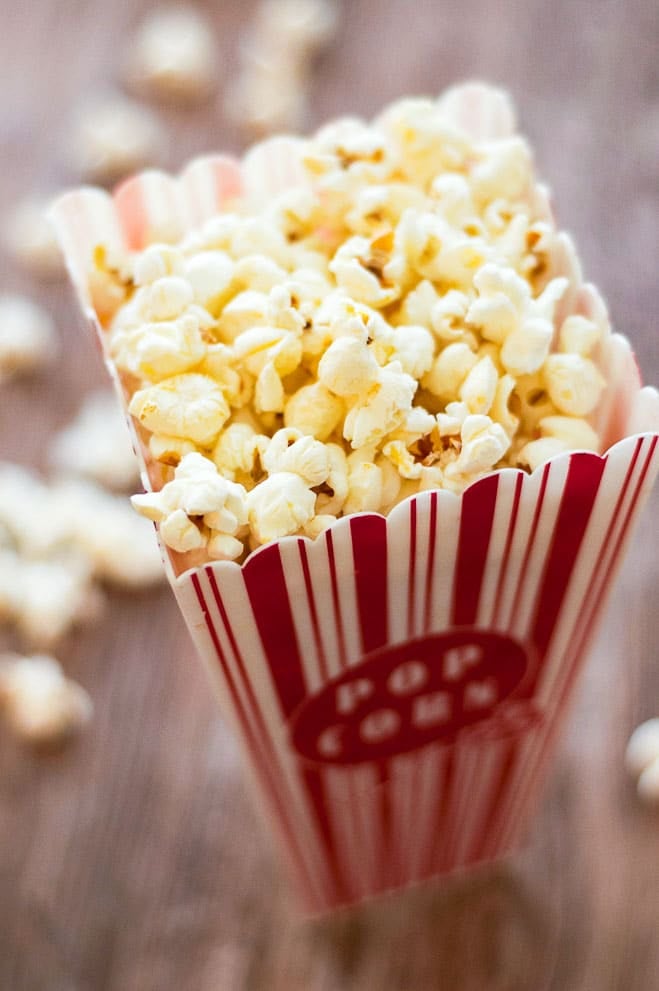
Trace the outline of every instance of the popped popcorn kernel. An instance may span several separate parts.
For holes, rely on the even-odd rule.
[[[350,337],[340,337],[330,345],[321,359],[318,368],[318,375],[320,383],[337,396],[346,398],[358,395],[379,380],[380,369],[371,351],[357,339]]]
[[[331,392],[321,381],[301,387],[291,395],[284,406],[284,424],[288,427],[292,427],[321,441],[326,441],[339,425],[345,413],[345,405],[341,398]]]
[[[596,365],[589,359],[577,354],[552,354],[546,360],[543,367],[544,378],[548,394],[558,411],[569,415],[581,417],[591,413],[599,401],[605,382]]]
[[[247,507],[249,524],[259,543],[266,543],[276,539],[296,533],[307,525],[315,515],[316,495],[307,485],[300,475],[284,471],[273,473],[252,489],[247,495]]]
[[[45,655],[22,656],[6,654],[0,656],[0,711],[18,738],[26,744],[39,747],[46,746],[57,746],[82,729],[91,719],[93,707],[89,694],[78,684],[65,676],[59,663],[52,657]]]
[[[560,328],[559,347],[562,352],[579,354],[583,357],[588,357],[599,342],[601,337],[601,331],[595,322],[577,314],[573,314],[565,319]]]
[[[449,344],[442,350],[434,361],[431,368],[422,381],[423,386],[439,398],[448,401],[451,397],[458,396],[460,388],[467,376],[478,363],[478,358],[465,342],[456,342]]]
[[[191,373],[173,376],[155,385],[136,391],[129,404],[129,412],[150,431],[190,440],[203,446],[211,446],[230,414],[230,409],[218,384],[208,376]]]
[[[200,13],[191,7],[181,5],[158,8],[149,14],[140,26],[124,58],[124,76],[128,85],[157,98],[194,102],[200,101],[209,94],[215,81],[218,55],[210,27]]]
[[[311,487],[319,485],[326,481],[330,470],[329,458],[324,444],[291,428],[286,428],[276,432],[266,444],[261,444],[261,462],[265,470],[270,474],[280,471],[297,474]]]
[[[0,382],[15,375],[28,373],[38,369],[50,362],[57,352],[57,340],[54,325],[49,315],[39,305],[17,294],[0,294]]]

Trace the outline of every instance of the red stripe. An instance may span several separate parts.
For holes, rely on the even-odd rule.
[[[501,601],[504,589],[512,544],[518,513],[524,479],[524,473],[520,471],[516,479],[514,495],[506,542],[504,549],[498,581],[493,613],[492,625],[496,626],[501,605]]]
[[[518,578],[516,590],[510,620],[510,625],[512,625],[516,615],[524,585],[528,565],[533,548],[536,536],[551,466],[549,462],[543,466],[540,488],[537,497],[535,510],[524,556]]]
[[[333,888],[328,908],[351,902],[351,895],[338,854],[334,835],[331,828],[327,797],[322,775],[320,771],[307,765],[302,770],[302,780],[313,805],[318,823],[324,842],[327,859],[331,868],[329,873]]]
[[[336,626],[340,665],[344,668],[347,664],[347,657],[340,602],[338,587],[338,581],[332,534],[330,530],[326,530],[325,535],[332,591],[332,601]]]
[[[523,741],[516,739],[509,742],[507,751],[501,768],[497,785],[493,791],[487,813],[483,815],[482,828],[474,844],[470,860],[476,862],[494,855],[497,847],[496,841],[499,831],[499,825],[507,809],[506,794],[516,762],[516,747]]]
[[[300,538],[298,542],[298,548],[304,579],[314,638],[321,674],[324,682],[328,680],[327,658],[322,638],[309,566],[305,540]]]
[[[387,609],[387,557],[386,522],[384,518],[374,515],[356,517],[350,520],[350,528],[354,566],[356,592],[361,631],[362,647],[364,653],[368,653],[386,643],[388,622]]]
[[[597,455],[586,453],[571,454],[568,472],[562,495],[542,582],[538,591],[536,611],[532,627],[531,640],[535,645],[541,666],[548,649],[584,538],[605,467],[605,461]],[[536,681],[539,672],[536,668]]]
[[[135,177],[124,181],[114,192],[113,197],[126,245],[129,249],[134,250],[142,249],[145,245],[148,226],[148,220],[141,178]]]
[[[229,158],[218,157],[213,163],[215,179],[216,206],[221,207],[228,201],[239,197],[242,192],[242,179],[239,163]]]
[[[302,659],[297,639],[283,567],[278,546],[274,544],[266,547],[243,567],[243,576],[252,611],[283,714],[287,719],[304,699],[307,693],[304,677]]]
[[[452,614],[453,625],[471,625],[475,623],[494,517],[498,487],[498,475],[494,474],[479,481],[465,491],[462,501],[458,550],[453,593]]]
[[[191,580],[220,664],[228,690],[237,714],[254,770],[264,793],[269,797],[287,841],[286,852],[291,859],[297,875],[304,887],[307,899],[315,906],[318,900],[313,892],[314,885],[299,847],[297,838],[288,818],[287,811],[274,784],[275,776],[266,749],[265,754],[261,751],[260,743],[266,744],[266,733],[261,742],[254,734],[237,690],[206,603],[197,575],[192,573]],[[260,719],[257,708],[255,714]]]
[[[410,638],[414,636],[414,618],[416,594],[416,574],[417,522],[417,510],[416,499],[412,499],[409,505],[409,529],[410,537],[408,571],[407,623],[407,633]]]
[[[423,626],[426,633],[429,631],[433,587],[432,589],[437,533],[437,491],[432,491],[430,499],[429,542],[428,561],[426,579],[424,614]]]

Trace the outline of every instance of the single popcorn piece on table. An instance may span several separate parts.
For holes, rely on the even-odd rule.
[[[307,108],[306,94],[310,63],[315,54],[330,42],[336,32],[337,22],[337,8],[328,0],[262,0],[256,9],[252,23],[240,47],[240,68],[234,84],[228,88],[225,99],[225,109],[230,119],[243,129],[262,135],[278,130],[284,131],[297,128],[303,123]]]
[[[210,26],[197,10],[187,4],[158,7],[150,13],[139,27],[124,59],[124,77],[128,85],[157,99],[196,102],[210,95],[216,80],[219,56]]]
[[[485,474],[508,466],[531,471],[565,450],[601,451],[596,414],[605,383],[598,363],[607,317],[582,315],[576,260],[569,280],[555,262],[565,247],[547,206],[547,190],[536,182],[530,150],[518,135],[480,141],[453,122],[450,94],[443,98],[399,100],[371,122],[346,117],[325,125],[312,138],[296,139],[298,184],[268,197],[253,184],[221,213],[174,245],[156,244],[122,259],[99,254],[97,266],[122,304],[104,311],[109,351],[115,362],[161,490],[135,498],[139,510],[158,523],[163,542],[178,553],[241,561],[259,545],[292,534],[317,536],[340,515],[366,511],[386,514],[405,497],[437,486],[458,494]],[[224,484],[238,486],[231,518],[192,499],[196,487],[225,499]],[[277,70],[294,79],[296,69],[253,49],[253,63],[272,92]],[[287,7],[301,39],[306,15]],[[269,5],[258,16],[268,19],[284,7]],[[248,159],[250,181],[259,155]]]
[[[6,218],[3,236],[4,243],[10,254],[26,269],[38,278],[46,280],[60,278],[64,273],[64,262],[54,229],[47,215],[49,201],[30,196],[18,202]]]
[[[41,647],[50,647],[75,626],[89,622],[99,614],[103,600],[92,584],[93,569],[89,559],[74,550],[40,559],[25,558],[10,550],[0,550],[0,617],[14,625],[29,644]]]
[[[14,294],[0,294],[0,383],[4,379],[34,371],[48,364],[56,354],[58,346],[54,323],[47,312],[28,298]]]
[[[74,681],[66,677],[59,663],[52,657],[45,655],[23,656],[7,654],[0,656],[0,710],[17,737],[26,744],[38,747],[58,746],[83,728],[91,719],[93,707],[89,694]]]
[[[629,774],[636,779],[638,794],[642,801],[650,805],[659,806],[659,718],[652,718],[637,727],[631,736],[626,749],[625,762]]]
[[[140,168],[154,163],[159,157],[164,146],[164,134],[156,117],[145,107],[117,95],[110,95],[92,100],[82,107],[74,123],[69,142],[69,154],[73,166],[84,178],[102,182],[112,182]]]
[[[139,468],[126,424],[115,397],[111,392],[104,390],[92,393],[86,398],[75,419],[54,437],[49,456],[52,466],[61,472],[88,477],[102,485],[112,489],[124,490],[136,484],[139,479]]]
[[[130,588],[161,583],[165,577],[155,536],[148,524],[136,517],[125,497],[114,496],[89,482],[71,480],[48,486],[26,469],[6,463],[0,465],[0,594],[0,613],[6,622],[12,622],[31,644],[50,645],[62,636],[74,625],[95,619],[102,602],[102,595],[94,583],[95,579]]]

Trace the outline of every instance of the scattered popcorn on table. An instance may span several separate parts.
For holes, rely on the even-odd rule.
[[[130,435],[115,396],[108,389],[90,394],[85,400],[74,420],[54,436],[50,450],[50,462],[55,469],[68,474],[85,476],[111,489],[124,490],[137,484],[139,477],[139,466],[133,450]]]
[[[563,245],[537,189],[530,151],[521,137],[482,141],[472,139],[447,118],[442,98],[398,100],[370,123],[347,117],[332,122],[298,144],[298,185],[260,202],[253,190],[175,245],[156,244],[108,263],[102,245],[95,250],[108,282],[100,316],[113,357],[150,457],[158,466],[161,491],[134,497],[135,507],[158,524],[165,544],[197,563],[205,557],[242,561],[257,546],[287,535],[318,536],[339,515],[367,511],[386,513],[405,497],[437,486],[459,494],[472,482],[501,467],[533,470],[565,450],[601,450],[595,417],[605,382],[596,360],[607,319],[582,316],[568,278],[552,276],[552,251]],[[276,33],[288,17],[291,50],[326,38],[320,4],[271,2],[258,15]],[[196,491],[212,499],[195,503]]]
[[[124,588],[139,588],[163,582],[165,575],[155,535],[149,525],[135,516],[127,498],[113,495],[88,482],[69,481],[48,485],[26,469],[9,463],[0,463],[0,623],[12,624],[31,645],[51,646],[74,626],[94,620],[103,604],[103,596],[95,581],[103,581]]]
[[[69,155],[72,165],[84,178],[101,182],[113,182],[145,166],[156,164],[164,144],[164,133],[155,115],[145,107],[117,95],[100,98],[89,102],[81,108],[73,126],[69,141]]]
[[[27,298],[13,294],[0,294],[0,383],[6,378],[36,370],[47,364],[54,356],[57,350],[57,338],[54,324],[49,314],[39,306]]]
[[[58,746],[84,727],[91,719],[93,708],[90,697],[80,685],[66,677],[59,664],[54,658],[44,655],[23,656],[8,654],[0,656],[0,709],[14,733],[24,743],[37,747]]]
[[[234,83],[228,87],[225,97],[225,109],[229,118],[244,130],[257,135],[296,129],[302,126],[307,110],[306,93],[311,62],[316,54],[331,41],[336,32],[338,21],[337,8],[331,0],[261,0],[255,11],[253,21],[241,47],[241,66]]]
[[[218,61],[218,53],[210,26],[197,10],[191,6],[173,5],[155,8],[140,25],[125,58],[124,75],[128,85],[155,98],[195,102],[203,99],[211,93],[216,80]]]
[[[9,252],[21,265],[38,278],[48,280],[62,276],[64,272],[64,261],[53,227],[47,216],[48,201],[30,197],[18,202],[5,220],[4,233],[4,243]]]
[[[637,780],[637,790],[640,798],[649,805],[659,805],[659,718],[653,718],[638,726],[631,736],[626,749],[625,762],[630,775]]]

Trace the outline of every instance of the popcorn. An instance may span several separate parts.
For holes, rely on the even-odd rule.
[[[309,487],[321,485],[328,478],[330,467],[328,455],[324,444],[291,428],[286,428],[276,432],[264,448],[261,455],[261,462],[265,470],[270,474],[280,471],[298,474]]]
[[[601,335],[599,327],[591,320],[576,314],[567,317],[561,325],[559,337],[559,347],[562,352],[575,353],[587,358],[599,342]]]
[[[90,102],[82,109],[74,126],[70,141],[70,154],[74,168],[87,179],[110,182],[149,164],[157,158],[164,143],[163,132],[155,116],[147,109],[122,97],[110,95]]]
[[[38,278],[49,279],[60,277],[64,271],[64,262],[54,229],[47,215],[49,203],[34,197],[28,197],[17,204],[5,220],[4,243],[10,254],[24,267]]]
[[[546,360],[543,367],[544,379],[549,396],[559,412],[573,416],[582,417],[592,412],[599,401],[605,382],[596,365],[589,359],[577,354],[552,354]]]
[[[266,478],[247,494],[247,507],[249,524],[255,537],[259,543],[264,543],[296,533],[310,522],[315,514],[316,495],[306,484],[299,474],[282,471],[273,474]]]
[[[377,382],[351,406],[345,418],[343,436],[356,449],[376,442],[403,422],[412,405],[412,401],[417,388],[415,380],[403,372],[399,362],[394,362],[380,370]]]
[[[539,421],[539,428],[543,437],[553,437],[565,442],[570,450],[588,450],[596,452],[599,450],[599,439],[597,433],[587,421],[577,417],[556,415],[545,417]]]
[[[122,588],[142,588],[162,583],[165,578],[162,562],[152,528],[136,517],[126,498],[110,494],[88,482],[70,479],[51,488],[52,511],[68,520],[72,543],[90,563],[95,578]]]
[[[458,394],[461,386],[469,373],[478,363],[478,358],[465,342],[450,343],[442,350],[434,361],[430,370],[423,379],[422,385],[439,398],[446,400]]]
[[[51,464],[60,471],[71,474],[86,476],[111,489],[125,489],[135,484],[139,477],[139,469],[125,421],[114,395],[108,391],[97,391],[87,397],[74,420],[54,437],[49,456]]]
[[[484,474],[511,465],[531,470],[562,451],[599,450],[601,441],[591,422],[605,384],[596,362],[607,321],[583,317],[576,260],[566,278],[556,256],[560,243],[543,188],[535,182],[531,153],[521,137],[475,139],[454,124],[451,98],[399,100],[371,123],[350,116],[331,122],[309,138],[277,144],[282,170],[298,181],[272,195],[258,186],[267,161],[258,150],[248,160],[246,192],[236,197],[230,209],[186,235],[178,246],[157,245],[128,258],[108,257],[99,245],[94,270],[101,282],[100,301],[109,317],[108,344],[153,460],[176,470],[159,492],[137,497],[136,506],[159,523],[164,542],[179,553],[239,560],[262,543],[288,535],[316,536],[342,514],[363,511],[388,513],[402,498],[436,486],[458,493]],[[240,82],[266,128],[268,114],[293,111],[302,71],[293,41],[281,45],[284,7],[268,6],[245,49],[246,82]],[[191,501],[194,489],[215,491],[219,479],[243,488],[231,520]],[[310,22],[292,0],[287,10],[302,38]],[[273,27],[269,41],[257,33],[266,21]]]
[[[304,386],[296,391],[287,401],[284,408],[284,424],[314,437],[321,441],[326,441],[339,425],[345,413],[345,405],[341,398],[331,392],[321,381]]]
[[[348,494],[348,462],[343,448],[337,444],[331,443],[326,445],[325,449],[328,461],[328,476],[320,487],[316,502],[317,512],[322,515],[338,515],[342,510]]]
[[[134,508],[144,516],[160,524],[160,533],[164,542],[174,550],[183,553],[205,547],[210,556],[221,559],[234,559],[242,553],[243,545],[236,535],[247,521],[246,493],[243,486],[219,475],[213,462],[198,453],[186,454],[175,470],[173,479],[159,491],[133,496],[131,500]]]
[[[21,557],[12,551],[4,550],[0,552],[0,610],[16,627],[28,643],[42,647],[49,647],[62,637],[71,627],[90,620],[98,613],[101,600],[91,584],[92,570],[90,562],[81,555],[73,553],[36,560]]]
[[[130,413],[150,431],[192,441],[202,446],[212,445],[230,414],[230,409],[218,384],[208,376],[192,373],[178,375],[165,379],[160,383],[134,392],[128,408]]]
[[[375,307],[386,306],[398,297],[399,291],[396,287],[389,283],[384,274],[384,269],[388,255],[388,249],[394,242],[388,233],[370,241],[358,236],[351,238],[340,247],[329,265],[329,269],[335,277],[338,285],[350,296],[356,300]]]
[[[183,253],[177,248],[168,244],[153,243],[149,245],[140,253],[136,256],[133,262],[133,280],[136,286],[148,285],[166,276],[183,274],[185,262]]]
[[[553,436],[547,436],[531,441],[523,446],[516,456],[516,462],[518,466],[528,468],[528,470],[533,471],[552,457],[572,449],[569,441]]]
[[[38,369],[52,360],[57,349],[55,328],[49,315],[41,307],[24,297],[8,293],[0,294],[0,383],[6,378]]]
[[[151,434],[149,438],[149,451],[153,460],[165,465],[176,467],[184,456],[189,453],[194,453],[197,449],[196,445],[191,441],[186,440],[179,438],[162,435]]]
[[[381,468],[369,460],[364,460],[360,452],[356,452],[348,458],[348,492],[343,507],[344,514],[373,511],[377,512],[382,504],[383,488],[383,474]]]
[[[488,471],[502,459],[510,445],[510,441],[500,424],[493,422],[487,415],[468,415],[462,424],[461,435],[462,446],[457,460],[446,467],[446,475],[453,478],[460,475],[473,479]]]
[[[237,476],[249,476],[254,470],[257,453],[257,433],[249,424],[234,422],[229,425],[221,434],[212,452],[212,459],[220,474],[231,481],[235,481]]]
[[[44,655],[23,656],[6,654],[0,656],[0,708],[12,729],[21,741],[34,746],[58,745],[85,726],[91,719],[93,708],[89,695],[82,687],[66,677],[55,658]]]
[[[659,718],[653,718],[638,726],[630,737],[625,754],[625,765],[630,775],[637,780],[637,789],[640,799],[649,805],[656,805],[659,801]]]
[[[227,299],[235,276],[239,278],[238,267],[226,252],[214,250],[201,252],[187,259],[183,269],[186,280],[191,288],[194,301],[208,310],[211,314],[215,315],[220,312],[223,304]]]
[[[460,400],[465,403],[472,414],[485,414],[489,412],[495,397],[498,381],[497,371],[490,357],[485,356],[471,368],[459,389]]]
[[[140,26],[125,57],[124,74],[128,84],[157,98],[195,102],[209,95],[215,81],[218,56],[210,26],[194,8],[187,6],[171,6],[153,10]]]
[[[338,396],[347,398],[358,395],[378,382],[380,375],[380,369],[370,350],[357,339],[350,337],[340,337],[332,343],[321,358],[318,368],[319,381],[328,390]]]

